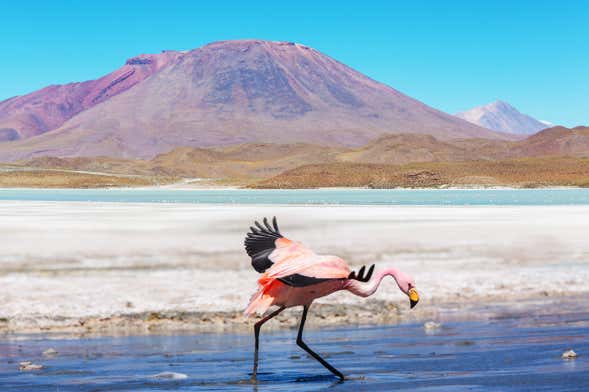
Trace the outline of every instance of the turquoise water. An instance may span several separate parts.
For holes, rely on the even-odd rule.
[[[589,189],[578,189],[530,189],[440,190],[416,190],[396,189],[392,190],[344,189],[282,190],[243,190],[239,189],[207,190],[149,189],[0,189],[0,200],[120,202],[235,204],[331,204],[354,205],[446,205],[450,206],[471,205],[589,205]]]

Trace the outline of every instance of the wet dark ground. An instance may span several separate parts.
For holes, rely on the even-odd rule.
[[[490,321],[448,323],[439,329],[427,330],[420,324],[379,327],[361,327],[306,331],[306,342],[350,378],[342,384],[327,373],[325,369],[295,345],[296,331],[262,332],[260,373],[257,385],[248,384],[252,362],[252,336],[247,334],[219,334],[113,337],[74,339],[32,336],[14,336],[0,340],[0,391],[187,391],[200,390],[223,391],[311,391],[327,389],[335,391],[387,391],[396,390],[431,391],[589,391],[589,314],[572,312],[565,315],[543,316],[529,319],[524,316],[497,318]],[[37,371],[19,371],[19,362],[27,360],[45,366]],[[572,347],[579,356],[575,359],[563,360],[560,355]],[[55,356],[41,354],[49,348],[59,351]]]

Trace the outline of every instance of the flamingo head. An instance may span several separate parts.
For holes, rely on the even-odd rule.
[[[408,275],[398,270],[395,277],[398,285],[399,289],[409,297],[410,304],[410,308],[413,308],[419,301],[419,297],[414,279]]]

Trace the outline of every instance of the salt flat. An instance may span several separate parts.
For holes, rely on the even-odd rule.
[[[375,263],[378,269],[393,265],[415,276],[422,300],[416,311],[435,315],[435,309],[501,303],[517,306],[524,300],[543,301],[589,294],[589,206],[470,206],[466,207],[404,206],[299,206],[219,205],[77,202],[1,201],[0,206],[0,304],[0,319],[5,330],[14,332],[61,328],[87,318],[106,318],[157,312],[237,312],[244,308],[255,287],[256,276],[243,249],[243,237],[254,219],[276,215],[283,234],[310,246],[318,253],[340,255],[354,267]],[[321,299],[326,304],[349,303],[351,313],[371,304],[395,303],[403,310],[408,307],[393,281],[385,281],[374,299],[359,299],[346,292]]]

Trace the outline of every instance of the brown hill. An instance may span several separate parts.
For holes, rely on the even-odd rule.
[[[341,154],[337,157],[339,161],[348,162],[402,164],[414,162],[449,161],[477,159],[477,156],[468,149],[449,142],[439,140],[430,135],[404,134],[390,135],[383,136],[363,146]]]
[[[11,161],[39,156],[105,156],[150,158],[179,146],[203,147],[220,146],[241,143],[305,143],[334,146],[360,146],[384,134],[397,133],[431,134],[440,139],[473,138],[510,139],[508,135],[490,131],[432,108],[368,77],[307,46],[292,43],[245,40],[218,42],[181,54],[149,77],[125,91],[79,113],[55,130],[25,140],[0,144],[0,161]]]
[[[560,126],[546,129],[535,134],[526,139],[513,144],[509,151],[512,156],[532,156],[563,155],[585,157],[589,157],[589,127],[585,127],[581,126],[570,129]]]
[[[321,172],[321,170],[333,170],[336,179],[341,175],[339,168],[369,171],[357,181],[365,185],[378,177],[389,178],[393,165],[422,164],[434,162],[437,169],[443,168],[436,176],[455,183],[462,181],[502,184],[501,177],[497,178],[492,171],[496,169],[514,173],[521,170],[529,170],[530,177],[518,177],[517,181],[532,181],[538,167],[547,172],[537,178],[552,178],[554,170],[568,169],[572,161],[563,157],[589,157],[589,127],[578,127],[571,130],[559,126],[541,132],[525,140],[516,142],[480,139],[467,139],[448,141],[440,141],[429,135],[408,134],[383,136],[361,147],[354,148],[338,147],[327,147],[303,143],[285,144],[252,143],[212,148],[180,147],[149,160],[100,157],[57,158],[41,157],[21,163],[27,167],[72,170],[115,174],[218,179],[238,183],[267,179],[278,175],[276,184],[297,171],[280,174],[286,171],[310,164],[322,164],[314,167],[319,172],[304,171],[304,183],[310,186],[327,186],[334,183],[330,178],[332,171]],[[528,160],[522,158],[560,156],[555,161],[548,158]],[[564,173],[564,178],[573,178],[576,172]],[[551,162],[565,166],[548,167]],[[399,183],[407,185],[408,181],[397,179]],[[309,179],[313,173],[318,176],[316,180]],[[415,179],[423,180],[424,175],[418,175]],[[440,177],[441,173],[447,174],[451,177]],[[517,178],[506,176],[505,181]]]
[[[132,175],[153,175],[152,169],[148,161],[136,159],[123,159],[107,157],[81,157],[69,158],[47,157],[39,157],[26,161],[18,162],[21,166],[33,168],[58,170],[81,171],[100,173]]]
[[[589,156],[589,127],[580,126],[571,129],[560,126],[556,126],[541,131],[522,140],[516,141],[495,140],[483,139],[474,139],[454,140],[450,143],[456,147],[468,152],[469,159],[496,159],[551,156],[566,156],[585,157]]]
[[[288,145],[255,143],[209,149],[185,147],[177,148],[169,152],[157,156],[150,160],[113,158],[107,157],[84,157],[68,158],[42,157],[20,162],[23,167],[63,170],[95,172],[99,173],[192,178],[207,178],[239,181],[272,177],[286,170],[310,163],[323,163],[335,161],[338,154],[347,150],[343,148],[334,148],[305,144],[292,144]]]

